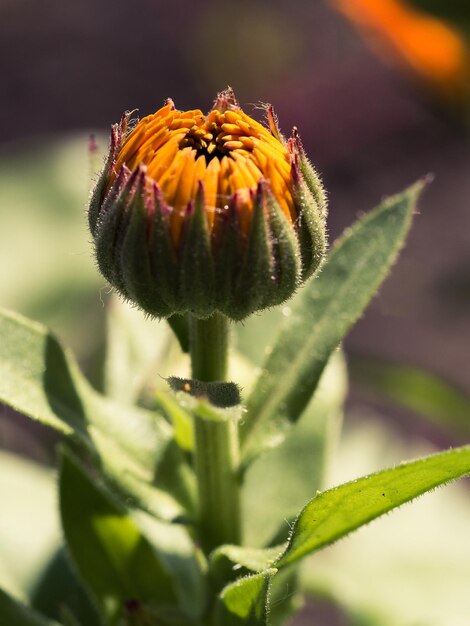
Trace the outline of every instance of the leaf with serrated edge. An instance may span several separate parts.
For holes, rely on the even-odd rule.
[[[428,491],[470,473],[470,445],[432,455],[372,474],[344,484],[319,494],[308,503],[296,520],[286,551],[274,565],[279,568],[288,565],[340,539],[361,526]]]
[[[266,438],[266,424],[276,425],[281,437],[289,425],[300,417],[317,385],[322,372],[331,354],[364,310],[388,273],[402,246],[410,226],[417,198],[424,185],[421,181],[399,195],[392,197],[356,223],[333,248],[319,276],[304,288],[296,302],[277,341],[264,366],[256,385],[247,402],[247,412],[241,425],[241,439],[243,446],[243,457],[245,464],[271,443]],[[267,437],[272,437],[272,428]]]

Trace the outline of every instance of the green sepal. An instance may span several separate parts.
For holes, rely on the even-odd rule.
[[[269,222],[271,233],[271,247],[274,264],[274,268],[273,275],[274,285],[273,285],[271,306],[284,302],[293,295],[299,283],[301,272],[301,261],[299,245],[295,232],[279,204],[275,199],[269,188],[266,192],[267,206],[269,214]]]
[[[320,213],[325,219],[327,215],[327,196],[321,180],[318,174],[307,157],[302,147],[300,150],[298,161],[298,165],[304,181],[310,193],[313,197]]]
[[[180,275],[180,297],[185,309],[190,311],[193,316],[201,318],[209,317],[214,311],[214,271],[210,239],[204,207],[204,192],[201,183],[197,193],[192,214],[188,219],[182,235]]]
[[[311,192],[303,179],[299,178],[297,182],[294,186],[293,192],[295,203],[298,208],[299,217],[297,225],[302,263],[302,282],[306,280],[315,273],[321,264],[325,256],[327,247],[327,236],[325,222],[325,217]]]
[[[109,178],[109,170],[107,165],[106,165],[100,175],[97,184],[93,191],[90,199],[90,203],[88,211],[88,221],[90,230],[93,237],[96,235],[96,228],[103,206],[103,199]],[[118,193],[113,189],[117,189],[114,184],[112,189],[110,189],[109,193]]]
[[[145,204],[145,174],[143,170],[139,175],[135,192],[129,207],[129,223],[121,246],[118,251],[122,277],[127,297],[137,304],[145,311],[157,317],[163,317],[171,314],[171,309],[163,302],[160,291],[156,286],[151,269],[149,254],[149,220],[147,208]]]
[[[88,213],[89,228],[94,238],[96,234],[96,227],[101,214],[105,209],[103,202],[105,195],[106,187],[109,181],[109,176],[121,145],[123,134],[127,128],[128,115],[124,114],[119,124],[113,124],[111,131],[111,138],[109,152],[95,188],[92,193]],[[108,194],[116,196],[120,188],[125,170],[121,169],[116,180]]]
[[[230,316],[238,320],[242,319],[254,311],[268,306],[273,290],[272,280],[273,264],[270,237],[266,216],[265,201],[265,193],[263,185],[259,184],[254,200],[252,217],[246,251],[234,291]]]
[[[153,190],[153,194],[155,205],[155,211],[150,235],[149,244],[150,261],[152,274],[152,278],[155,290],[160,295],[161,299],[171,312],[178,312],[181,308],[184,312],[184,302],[183,307],[178,298],[177,288],[178,282],[178,273],[176,255],[171,237],[168,216],[169,210],[164,203],[159,188],[155,185]]]
[[[243,241],[240,235],[240,227],[237,210],[236,201],[236,195],[231,200],[227,209],[223,213],[221,217],[221,223],[218,227],[218,232],[213,243],[213,248],[215,279],[215,283],[216,305],[218,310],[230,316],[231,311],[234,306],[233,297],[236,282],[236,278],[240,270],[241,262],[243,255]]]
[[[130,206],[132,206],[133,194],[139,172],[137,168],[126,181],[118,196],[110,195],[104,203],[102,212],[96,227],[95,243],[96,255],[99,269],[104,276],[123,296],[127,298],[126,284],[122,276],[122,270],[120,260],[120,247],[125,236],[130,218]]]
[[[294,128],[291,137],[288,142],[288,147],[291,157],[291,172],[293,184],[293,197],[297,209],[298,221],[296,225],[302,260],[302,282],[309,278],[319,267],[326,253],[327,243],[326,219],[327,215],[327,198],[319,176],[307,158],[306,154],[296,128]]]

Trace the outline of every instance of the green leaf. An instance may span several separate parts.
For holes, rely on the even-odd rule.
[[[189,452],[193,450],[194,446],[194,432],[191,414],[187,412],[175,398],[173,393],[159,390],[156,390],[153,394],[153,399],[160,410],[166,414],[174,429],[174,438],[182,450]]]
[[[244,517],[244,541],[247,545],[262,546],[286,541],[292,524],[301,508],[308,502],[312,494],[323,487],[329,460],[339,434],[347,386],[345,365],[342,355],[338,352],[332,357],[321,378],[317,389],[300,419],[287,434],[285,439],[280,445],[260,455],[249,466],[244,477],[244,486],[242,494],[242,509]]]
[[[285,546],[278,546],[266,549],[252,548],[234,545],[222,545],[214,550],[210,556],[209,565],[211,579],[216,588],[220,589],[228,583],[242,576],[250,574],[254,572],[259,573],[270,568],[284,550]]]
[[[74,377],[75,371],[70,371],[70,365],[60,346],[53,336],[41,325],[6,310],[0,310],[0,332],[2,339],[0,346],[0,401],[33,418],[66,434],[76,434],[84,440],[88,441],[88,436],[82,402],[77,392]]]
[[[101,626],[102,622],[95,606],[86,592],[72,567],[63,547],[61,547],[47,565],[31,594],[31,604],[33,608],[52,618],[61,620],[66,626],[68,622],[62,617],[66,614],[69,622],[75,618],[78,623],[84,626]]]
[[[354,355],[349,360],[350,370],[353,381],[367,391],[371,392],[377,396],[381,396],[399,406],[412,411],[440,426],[467,437],[470,435],[470,398],[468,394],[431,373],[412,366],[392,364],[373,357],[366,357]]]
[[[188,518],[187,513],[179,500],[173,495],[164,490],[137,478],[130,472],[124,472],[118,477],[118,467],[110,471],[112,475],[111,480],[111,485],[117,491],[116,495],[122,495],[122,500],[128,504],[135,506],[153,515],[157,518],[164,521],[172,521],[187,522]],[[174,468],[175,473],[178,468]]]
[[[218,590],[228,583],[249,575],[253,573],[266,573],[284,550],[284,546],[277,546],[273,548],[263,549],[249,548],[231,545],[223,545],[216,549],[211,555],[209,563],[211,581],[214,588]],[[281,624],[285,624],[288,617],[300,608],[302,597],[298,590],[297,575],[297,570],[293,568],[285,568],[270,579],[269,592],[269,626],[277,626]]]
[[[133,459],[132,466],[143,474],[153,473],[157,461],[171,438],[172,431],[166,420],[157,414],[111,402],[93,390],[81,373],[73,358],[45,327],[14,313],[0,309],[0,334],[3,339],[0,345],[0,400],[22,413],[64,433],[77,435],[89,447],[95,428],[118,443],[123,452]]]
[[[60,626],[57,621],[50,620],[15,600],[0,589],[0,624],[7,626]]]
[[[423,183],[418,183],[401,194],[389,199],[350,228],[334,246],[320,275],[305,287],[296,301],[273,349],[266,362],[255,387],[247,402],[247,413],[240,428],[245,462],[257,454],[260,449],[270,445],[274,427],[282,435],[290,424],[298,419],[307,405],[330,356],[354,323],[360,316],[388,273],[403,245]]]
[[[459,624],[463,615],[470,615],[470,599],[467,582],[470,578],[470,543],[468,539],[468,521],[470,517],[470,500],[468,496],[468,480],[460,480],[449,485],[444,489],[437,489],[414,500],[413,505],[401,507],[396,513],[385,515],[375,522],[324,550],[315,553],[303,561],[300,567],[304,592],[331,592],[342,604],[354,611],[375,613],[389,619],[369,619],[369,626],[416,626],[435,626]],[[336,458],[335,476],[360,476],[376,471],[380,464],[390,466],[405,458],[413,458],[429,453],[429,447],[422,439],[414,440],[408,436],[402,437],[392,423],[382,421],[375,411],[365,417],[352,420],[342,440],[341,449]]]
[[[268,614],[268,598],[271,579],[276,573],[277,569],[270,569],[258,574],[244,577],[226,586],[219,595],[215,610],[215,626],[262,626],[267,624]]]
[[[106,328],[106,355],[104,367],[104,385],[105,395],[122,404],[136,404],[143,389],[166,355],[171,338],[171,332],[165,322],[147,318],[142,311],[120,300],[115,294],[107,303]]]
[[[156,549],[162,562],[170,573],[173,579],[180,606],[186,614],[196,619],[200,619],[207,607],[208,598],[207,573],[207,563],[199,548],[193,542],[187,529],[180,524],[173,524],[163,523],[144,513],[138,512],[134,516],[145,535]]]
[[[116,403],[95,392],[80,372],[73,358],[44,326],[8,311],[0,310],[0,334],[3,338],[0,344],[0,400],[22,413],[68,435],[74,435],[94,453],[99,455],[105,469],[117,483],[127,487],[138,479],[146,483],[152,483],[159,464],[172,440],[172,429],[164,417],[158,413]],[[166,509],[166,503],[162,503],[162,515]]]
[[[101,610],[113,625],[123,613],[125,604],[130,601],[159,608],[165,611],[176,608],[177,599],[172,580],[153,547],[124,509],[101,487],[88,476],[69,452],[65,451],[62,457],[60,477],[60,505],[63,529],[70,555],[85,584],[95,597]]]
[[[470,445],[432,455],[372,474],[344,484],[319,494],[306,505],[295,522],[287,549],[275,565],[281,567],[297,561],[305,556],[334,542],[374,519],[432,489],[470,473]]]

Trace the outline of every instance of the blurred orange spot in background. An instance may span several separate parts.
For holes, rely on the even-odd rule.
[[[470,71],[469,52],[466,42],[457,29],[442,21],[410,6],[401,0],[330,0],[331,4],[348,18],[362,32],[373,49],[388,62],[397,63],[421,78],[433,89],[448,99],[460,101],[468,96]]]

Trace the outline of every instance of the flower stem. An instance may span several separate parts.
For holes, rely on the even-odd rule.
[[[190,350],[192,370],[192,377],[198,380],[207,382],[222,381],[226,379],[227,372],[229,333],[228,320],[226,317],[219,314],[215,314],[207,319],[197,319],[193,317],[190,318]]]
[[[239,486],[236,471],[238,463],[238,435],[236,422],[231,418],[222,420],[195,415],[196,470],[198,484],[200,513],[199,518],[200,538],[202,546],[207,552],[222,544],[240,544],[240,515]]]
[[[199,501],[199,530],[202,547],[208,552],[223,543],[240,544],[240,497],[237,473],[239,460],[238,424],[233,417],[218,412],[200,410],[194,415],[195,439],[195,465],[198,485]],[[193,378],[207,382],[221,381],[225,380],[227,372],[228,342],[228,319],[217,314],[206,320],[191,319],[190,330],[190,349]]]

